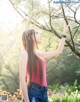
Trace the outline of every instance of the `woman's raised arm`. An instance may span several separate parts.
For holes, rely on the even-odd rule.
[[[46,52],[42,51],[38,51],[40,55],[44,57],[46,59],[47,59],[57,56],[62,53],[64,48],[65,43],[65,39],[67,38],[62,37],[60,40],[60,42],[57,49],[55,50]],[[63,33],[62,34],[66,35],[68,28],[68,24],[67,26],[66,22],[64,22],[64,26]]]
[[[57,56],[63,52],[65,42],[65,38],[61,38],[58,48],[55,50],[46,52],[44,51],[38,51],[41,56],[43,56],[44,59],[49,59],[53,57]]]

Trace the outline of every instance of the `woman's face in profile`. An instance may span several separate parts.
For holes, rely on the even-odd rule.
[[[41,35],[42,34],[38,33],[38,31],[35,31],[35,37],[38,44],[42,43],[41,42]],[[35,42],[34,36],[33,39]]]

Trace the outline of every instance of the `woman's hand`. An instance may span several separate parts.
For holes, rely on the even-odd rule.
[[[63,34],[66,35],[68,30],[68,28],[69,24],[68,26],[64,20],[64,25]]]
[[[24,101],[26,102],[30,102],[29,99],[28,101]]]

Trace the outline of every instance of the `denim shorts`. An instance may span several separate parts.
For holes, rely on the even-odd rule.
[[[48,88],[47,86],[42,86],[34,82],[30,82],[32,83],[28,86],[28,91],[29,101],[32,102],[48,102],[48,96],[47,92]],[[25,98],[22,98],[22,102],[25,102],[24,99]]]

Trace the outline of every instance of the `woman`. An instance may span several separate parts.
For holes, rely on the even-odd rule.
[[[41,51],[38,50],[38,46],[41,42],[41,39],[40,34],[33,29],[29,29],[31,30],[28,30],[24,32],[23,31],[22,37],[22,41],[24,49],[23,50],[21,53],[20,60],[20,67],[19,72],[20,82],[20,86],[22,93],[22,102],[48,102],[48,97],[47,93],[48,87],[47,89],[46,73],[46,59],[48,59],[58,55],[62,53],[63,51],[64,46],[65,42],[66,35],[62,35],[60,42],[60,43],[57,49],[52,51],[47,52]],[[63,34],[67,34],[66,33],[68,29],[68,27],[65,23],[64,26]]]

